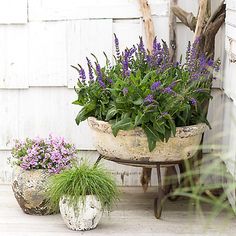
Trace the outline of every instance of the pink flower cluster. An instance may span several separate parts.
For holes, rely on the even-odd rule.
[[[25,170],[38,169],[47,169],[51,173],[59,173],[63,170],[71,167],[72,163],[76,158],[76,154],[77,152],[74,145],[69,143],[65,142],[64,138],[60,137],[52,137],[51,134],[48,138],[44,139],[40,138],[30,139],[28,138],[24,141],[16,140],[15,145],[12,150],[12,155],[15,160],[15,163]]]

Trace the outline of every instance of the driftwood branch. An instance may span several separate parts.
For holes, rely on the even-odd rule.
[[[189,30],[195,31],[197,20],[195,16],[191,12],[187,12],[178,6],[172,6],[171,9],[174,15],[179,18],[180,21],[189,28],[191,29]]]
[[[175,62],[176,60],[176,52],[177,48],[176,39],[176,17],[172,11],[170,11],[169,22],[169,38],[170,54],[170,58],[171,62]],[[177,0],[170,0],[170,5],[171,7],[176,5],[177,4]]]
[[[204,25],[206,13],[207,13],[207,0],[200,0],[199,5],[199,13],[198,15],[196,27],[194,35],[194,40],[198,37],[200,37],[202,33]]]
[[[146,38],[147,43],[147,47],[150,52],[152,51],[152,46],[154,38],[155,33],[154,31],[154,27],[151,14],[151,10],[147,0],[139,0],[140,8],[140,9],[142,13],[144,25]]]
[[[140,7],[141,13],[142,11],[143,20],[145,31],[146,39],[147,43],[147,47],[150,53],[152,51],[152,47],[155,33],[154,30],[154,25],[152,20],[151,11],[150,7],[147,0],[139,0]],[[151,179],[151,173],[152,169],[150,168],[143,168],[140,183],[141,181],[142,186],[144,191],[146,191],[148,187],[148,185]]]

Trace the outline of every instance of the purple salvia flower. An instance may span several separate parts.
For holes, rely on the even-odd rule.
[[[107,78],[107,80],[111,85],[113,82],[113,80],[109,78]]]
[[[157,89],[161,84],[161,82],[159,81],[155,82],[151,85],[151,90],[153,91],[157,90]]]
[[[102,76],[103,78],[101,68],[99,63],[96,63],[96,67],[97,79],[100,80],[98,79],[102,80]]]
[[[140,41],[138,45],[138,51],[141,53],[145,54],[145,50],[143,40],[141,36],[139,37]]]
[[[87,58],[89,57],[86,57],[88,67],[89,77],[90,81],[92,82],[94,79],[92,67],[91,61]]]
[[[105,88],[106,88],[106,86],[104,82],[100,79],[98,79],[98,84],[99,82],[100,87]]]
[[[124,77],[128,77],[130,74],[129,67],[130,51],[131,50],[126,49],[123,56],[122,67],[123,71],[123,75]]]
[[[149,104],[153,102],[154,100],[154,98],[152,94],[150,94],[144,98],[144,103],[149,103]]]
[[[195,98],[191,98],[189,101],[191,105],[196,105],[197,103],[197,102]]]
[[[167,87],[163,89],[163,93],[165,93],[169,94],[173,92],[173,90],[169,87]]]
[[[79,76],[81,79],[84,84],[86,80],[86,77],[84,69],[80,66],[79,75]]]
[[[123,90],[122,91],[124,96],[126,96],[128,93],[128,88],[123,88]]]
[[[114,39],[115,43],[116,55],[119,60],[120,58],[120,54],[119,41],[116,35],[117,34],[114,34],[115,40]]]

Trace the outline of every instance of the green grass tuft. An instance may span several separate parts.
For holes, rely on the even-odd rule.
[[[95,195],[100,200],[103,209],[109,211],[116,200],[118,200],[119,192],[116,185],[115,181],[112,175],[100,165],[90,166],[87,162],[83,162],[80,166],[75,166],[70,169],[66,170],[59,174],[50,177],[49,182],[49,186],[47,194],[50,203],[54,209],[58,209],[59,201],[62,196],[69,196],[71,200],[70,204],[76,204],[79,199],[83,201],[85,200],[86,195]]]

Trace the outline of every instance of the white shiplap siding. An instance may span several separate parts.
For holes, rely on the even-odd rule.
[[[91,52],[97,55],[99,59],[104,61],[103,50],[112,61],[112,55],[115,51],[113,43],[113,33],[116,33],[120,40],[121,49],[132,45],[137,42],[140,35],[146,37],[137,0],[88,0],[84,1],[78,0],[28,0],[28,7],[27,0],[10,0],[3,6],[0,0],[0,86],[0,183],[7,183],[11,178],[11,172],[6,163],[6,158],[9,154],[13,139],[40,136],[45,137],[50,133],[64,136],[66,140],[73,142],[79,148],[85,150],[94,150],[92,137],[86,121],[78,128],[74,120],[80,107],[70,104],[77,97],[73,89],[79,74],[69,66],[78,64],[85,65],[85,56],[90,55]],[[150,4],[155,28],[155,32],[159,40],[169,41],[169,0],[150,0]],[[126,167],[109,162],[108,166],[116,176],[118,183],[126,185],[139,185],[140,169]],[[188,40],[192,41],[193,33],[178,21],[177,29],[178,56],[185,51]],[[198,0],[193,0],[190,5],[188,0],[179,0],[180,6],[197,14]],[[221,102],[218,92],[213,92],[215,97],[210,108],[210,120],[215,120],[215,115],[214,107]],[[209,132],[206,140],[211,140],[218,128]],[[152,179],[153,185],[156,180],[156,175]],[[5,9],[3,15],[1,12]]]

